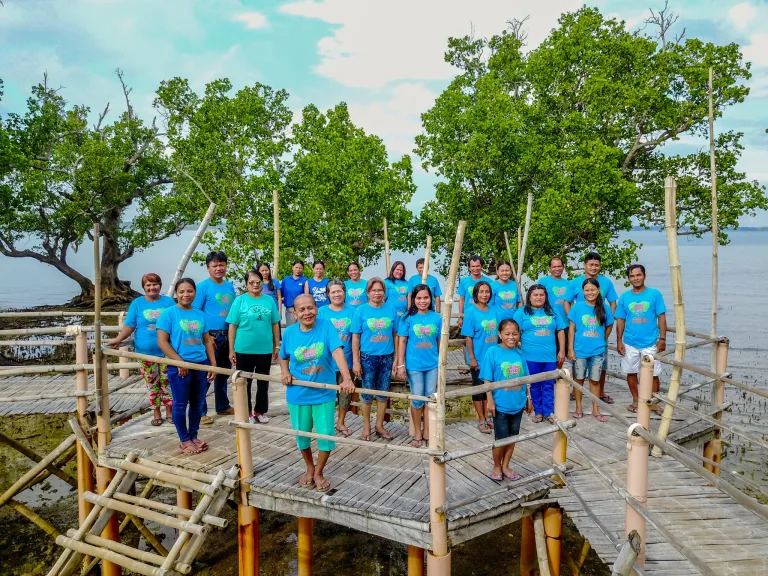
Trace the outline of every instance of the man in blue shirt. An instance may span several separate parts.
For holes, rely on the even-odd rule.
[[[432,293],[435,310],[438,314],[441,312],[441,299],[442,293],[439,282],[435,276],[428,274],[426,284],[430,289]],[[416,266],[417,274],[413,275],[408,281],[408,307],[411,308],[411,293],[416,286],[422,283],[422,278],[425,260],[423,257],[416,260]]]
[[[612,313],[615,314],[618,297],[612,281],[608,278],[600,274],[601,266],[601,256],[595,252],[588,252],[584,258],[584,274],[571,280],[564,304],[565,314],[569,314],[571,306],[574,302],[584,301],[583,288],[583,282],[588,278],[593,278],[597,280],[600,286],[600,292],[605,302],[609,304]],[[615,400],[604,392],[608,364],[607,361],[608,355],[605,351],[601,374],[599,391],[601,400],[608,404],[613,404]]]
[[[292,276],[287,276],[281,281],[282,289],[283,304],[285,308],[286,326],[291,326],[297,322],[294,309],[294,302],[296,297],[304,293],[304,286],[308,279],[303,275],[304,267],[304,261],[297,260],[292,263]]]
[[[228,326],[225,320],[236,295],[235,289],[231,282],[224,279],[227,271],[227,257],[225,253],[220,251],[213,251],[206,256],[206,266],[210,277],[198,283],[196,297],[191,305],[205,313],[206,327],[214,342],[216,362],[216,366],[224,368],[232,368],[229,356]],[[214,383],[215,408],[218,415],[234,415],[234,410],[230,405],[227,394],[227,375],[217,374]],[[214,420],[207,415],[207,402],[201,420],[201,424],[212,424]]]
[[[622,358],[621,363],[622,371],[626,373],[628,385],[633,397],[633,403],[626,409],[636,413],[638,401],[638,377],[642,356],[647,355],[654,355],[666,349],[666,309],[662,295],[657,289],[645,287],[646,271],[642,264],[633,264],[628,267],[627,274],[631,286],[630,290],[623,293],[619,299],[615,314],[617,327],[617,349]],[[653,392],[658,392],[660,388],[659,376],[661,372],[660,362],[655,359],[653,374]],[[661,408],[655,403],[652,409],[660,414]]]

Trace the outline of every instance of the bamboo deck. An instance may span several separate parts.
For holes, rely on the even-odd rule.
[[[19,415],[48,414],[66,414],[76,412],[75,374],[59,374],[53,375],[0,377],[0,398],[16,398],[30,396],[68,396],[57,398],[46,398],[35,400],[4,402],[0,400],[0,417]],[[150,407],[145,386],[140,376],[132,375],[125,379],[110,375],[109,380],[109,390],[120,388],[110,394],[110,407],[112,412],[116,414],[130,411],[137,408]],[[89,373],[89,395],[95,395],[93,373]]]

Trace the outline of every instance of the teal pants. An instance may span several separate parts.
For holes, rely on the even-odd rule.
[[[314,431],[319,434],[335,436],[335,399],[324,403],[308,405],[299,405],[288,403],[292,429],[308,432]],[[336,443],[329,440],[317,439],[318,450],[329,452],[335,448]],[[300,451],[310,448],[311,438],[303,436],[296,436],[296,442]]]

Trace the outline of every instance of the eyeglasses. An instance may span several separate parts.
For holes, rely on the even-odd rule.
[[[248,284],[250,286],[258,286],[262,285],[262,282],[257,280],[258,281],[249,281]]]

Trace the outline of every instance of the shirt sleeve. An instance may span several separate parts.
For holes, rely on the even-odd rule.
[[[614,318],[617,319],[626,319],[625,300],[624,295],[618,299],[618,301]]]
[[[286,348],[287,338],[284,337],[281,342],[280,347],[279,353],[279,357],[286,360],[290,358],[290,355],[286,353]],[[284,336],[288,334],[286,332],[286,334]]]
[[[358,307],[355,312],[351,323],[350,332],[354,334],[362,334],[362,316],[361,312],[363,307]]]
[[[326,321],[327,328],[326,329],[326,340],[329,346],[329,350],[332,352],[339,348],[343,348],[343,344],[338,334],[338,331],[335,329],[330,321]]]
[[[166,308],[160,315],[156,323],[156,328],[170,334],[172,327],[172,308]]]
[[[556,330],[564,330],[568,328],[568,322],[564,319],[558,314],[555,314],[555,322]]]
[[[439,283],[435,278],[434,287],[434,291],[433,296],[438,297],[442,296],[443,294]]]
[[[519,308],[514,312],[513,316],[513,320],[518,324],[520,330],[522,331],[522,324],[524,319],[523,316],[524,312],[524,308]]]
[[[578,319],[578,318],[577,314],[578,310],[576,306],[572,306],[570,310],[568,316],[569,321],[576,323],[577,323]]]
[[[129,327],[136,328],[137,326],[138,312],[138,298],[133,300],[129,306],[125,320],[124,324]]]
[[[473,337],[474,333],[474,322],[473,320],[474,316],[471,312],[465,315],[464,323],[462,325],[461,336],[468,337]]]
[[[605,304],[604,307],[606,311],[606,322],[605,326],[607,327],[613,325],[614,321],[614,317],[610,309],[609,305]]]
[[[408,316],[408,318],[401,319],[398,325],[397,332],[398,337],[408,337],[409,332],[412,320],[412,316]]]
[[[462,297],[466,298],[466,284],[462,278],[459,283],[457,292],[460,297]]]
[[[609,287],[607,291],[606,298],[609,303],[616,302],[618,298],[618,296],[612,281],[610,279],[609,281]]]
[[[278,311],[277,307],[277,303],[274,299],[270,297],[269,300],[271,301],[272,305],[272,309],[271,322],[272,324],[277,323],[279,323],[281,319],[281,316]]]
[[[663,297],[660,292],[656,292],[655,310],[656,316],[667,313],[667,311]]]
[[[203,282],[197,285],[196,295],[194,300],[192,304],[192,307],[203,310],[205,302],[207,289],[206,289],[207,283]]]
[[[241,298],[239,295],[235,299],[227,314],[226,321],[228,324],[239,325],[240,320]]]
[[[573,302],[576,297],[576,293],[574,287],[575,279],[568,282],[564,298],[565,302]]]

